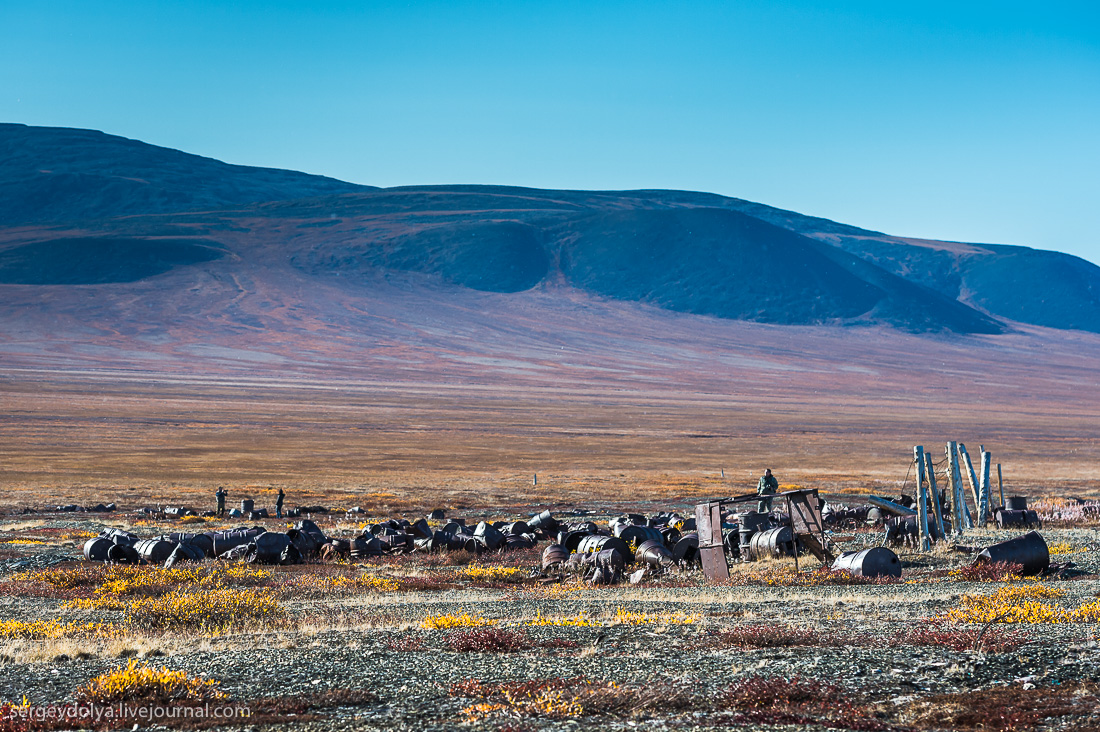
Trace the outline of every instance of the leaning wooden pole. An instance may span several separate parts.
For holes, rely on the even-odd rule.
[[[936,482],[935,471],[930,452],[924,452],[925,467],[931,495],[935,521],[940,537],[946,537],[946,533],[944,523],[943,511]]]
[[[1005,509],[1005,501],[1003,485],[1002,467],[1001,464],[997,464],[998,477],[998,481],[1000,497],[1000,506]]]
[[[982,451],[980,458],[979,493],[980,497],[980,502],[978,508],[978,525],[984,527],[989,519],[990,497],[991,488],[990,483],[991,453],[987,451]]]
[[[924,448],[918,445],[914,447],[914,461],[916,465],[917,497],[917,507],[918,527],[921,551],[926,552],[931,550],[931,537],[929,533],[928,508],[928,498],[924,479],[925,475]]]
[[[956,535],[961,534],[965,528],[970,528],[965,518],[968,518],[958,461],[957,443],[949,442],[946,447],[946,455],[948,463],[949,488],[952,500],[954,531]]]
[[[958,442],[958,450],[961,463],[965,470],[966,477],[969,484],[974,501],[975,509],[978,508],[980,501],[978,479],[970,456],[964,444]]]

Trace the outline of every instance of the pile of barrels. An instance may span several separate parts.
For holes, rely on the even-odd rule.
[[[108,529],[85,543],[83,550],[86,560],[131,564],[153,564],[170,567],[181,561],[197,562],[210,558],[244,561],[263,564],[295,564],[318,555],[321,549],[329,541],[313,521],[303,520],[285,532],[270,532],[261,527],[241,528],[207,533],[171,533],[145,539],[118,529]]]
[[[555,542],[543,551],[543,573],[551,574],[567,571],[580,572],[590,584],[609,584],[621,579],[626,566],[634,565],[639,569],[630,577],[633,582],[649,574],[661,574],[675,568],[689,568],[699,565],[699,539],[694,518],[664,512],[650,516],[630,514],[611,519],[605,528],[590,521],[559,524]],[[778,525],[770,514],[750,511],[726,515],[722,525],[725,550],[730,558],[748,561],[768,557],[794,556],[798,546],[790,527]]]

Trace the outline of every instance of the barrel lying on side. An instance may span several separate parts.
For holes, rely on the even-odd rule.
[[[1049,549],[1043,537],[1037,532],[1031,531],[1026,535],[992,545],[982,550],[976,558],[976,563],[1006,562],[1020,564],[1023,568],[1021,572],[1022,576],[1033,576],[1041,573],[1048,569],[1050,564]]]
[[[578,544],[577,553],[583,555],[595,553],[601,551],[613,549],[617,550],[624,558],[632,556],[625,542],[616,537],[608,536],[597,536],[591,535],[583,538]]]
[[[863,550],[845,553],[838,558],[831,567],[835,570],[845,570],[854,575],[866,577],[876,577],[883,576],[900,577],[902,572],[901,562],[897,555],[889,549],[882,547],[874,547]]]
[[[559,544],[551,544],[544,549],[542,556],[542,568],[545,572],[550,569],[559,567],[569,559],[570,554],[566,547]]]
[[[675,566],[675,560],[671,551],[665,547],[663,543],[656,541],[651,540],[643,542],[636,550],[635,553],[636,562],[647,564],[655,568],[662,569],[667,569]]]
[[[793,533],[789,527],[779,527],[759,532],[753,536],[749,547],[751,556],[758,560],[769,557],[776,558],[783,556],[794,556],[796,550]]]
[[[139,541],[133,547],[144,562],[152,564],[163,564],[169,557],[178,544],[172,542],[161,538],[156,538]]]

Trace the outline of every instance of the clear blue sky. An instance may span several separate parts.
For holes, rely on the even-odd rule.
[[[1100,263],[1100,3],[1092,2],[994,2],[879,0],[864,2],[611,2],[383,2],[180,0],[0,0],[0,121],[96,129],[235,163],[289,168],[375,185],[465,182],[571,188],[675,188],[717,192],[902,235],[1027,245],[1071,252]]]

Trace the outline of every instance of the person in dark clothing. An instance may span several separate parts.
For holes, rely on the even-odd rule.
[[[757,493],[760,498],[758,505],[758,511],[764,513],[770,513],[772,509],[772,497],[778,490],[778,481],[772,474],[771,469],[766,469],[762,477],[760,477],[757,488]]]
[[[219,487],[215,495],[217,502],[217,508],[216,512],[218,516],[225,516],[225,504],[228,493],[224,487]]]
[[[277,496],[276,503],[276,518],[282,518],[283,514],[283,507],[285,495],[284,489],[280,488]]]

